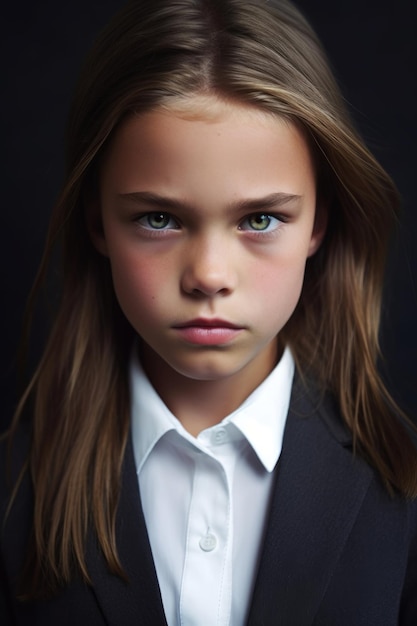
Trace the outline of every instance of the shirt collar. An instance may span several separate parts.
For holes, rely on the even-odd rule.
[[[239,407],[219,424],[204,432],[212,431],[233,424],[249,443],[268,472],[273,470],[280,455],[285,425],[289,406],[294,370],[294,362],[290,349],[286,348],[278,364],[270,374]],[[137,471],[139,473],[149,454],[160,439],[168,432],[174,430],[184,439],[191,443],[195,440],[185,429],[164,403],[151,384],[141,366],[135,349],[132,355],[130,367],[131,409],[131,423],[134,453]]]
[[[290,350],[287,346],[278,364],[270,374],[252,394],[245,400],[241,406],[224,421],[230,421],[240,430],[252,447],[267,471],[271,472],[274,468],[281,453],[283,437],[289,407],[294,371],[294,361]]]

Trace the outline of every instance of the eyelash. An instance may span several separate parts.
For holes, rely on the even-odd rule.
[[[280,229],[280,225],[286,223],[286,219],[282,215],[260,212],[256,212],[248,215],[239,222],[238,230],[249,234],[256,237],[267,237],[273,235],[276,231]],[[170,213],[162,211],[153,211],[135,217],[133,221],[141,229],[147,231],[147,235],[152,237],[165,236],[165,233],[180,229],[179,223]],[[258,229],[243,226],[249,224],[250,220],[256,219],[260,221],[266,218],[268,222],[266,229]],[[161,218],[161,221],[167,220],[160,228],[154,226],[149,222],[153,218]]]
[[[246,231],[258,235],[267,234],[271,234],[276,231],[279,227],[282,222],[283,224],[285,220],[280,216],[274,214],[262,213],[255,213],[250,215],[249,215],[242,220],[239,226],[239,230]],[[248,223],[252,220],[258,220],[258,223],[265,218],[269,221],[265,229],[249,228],[243,228],[243,224]],[[274,227],[270,228],[271,224]]]
[[[169,213],[161,211],[162,212],[155,211],[147,213],[135,218],[134,222],[135,221],[139,226],[148,230],[162,232],[166,230],[177,230],[179,227],[178,223]],[[168,224],[166,224],[161,228],[155,227],[150,224],[150,220],[152,217],[161,218],[167,218]],[[170,222],[171,221],[175,223],[175,227],[166,228]],[[145,223],[147,220],[147,224]]]

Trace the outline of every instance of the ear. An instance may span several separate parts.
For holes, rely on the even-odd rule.
[[[326,233],[328,221],[328,212],[327,207],[322,205],[317,205],[316,210],[314,224],[308,251],[308,257],[312,256],[316,253],[320,246],[323,240]]]
[[[108,256],[107,242],[106,241],[103,225],[100,201],[98,195],[93,196],[85,199],[85,217],[87,229],[91,242],[97,251],[104,256]]]

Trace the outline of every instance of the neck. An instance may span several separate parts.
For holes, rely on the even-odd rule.
[[[252,362],[240,370],[228,376],[218,378],[214,380],[200,380],[187,377],[173,369],[147,346],[142,346],[141,353],[141,363],[151,383],[165,404],[191,435],[196,436],[203,430],[219,423],[228,415],[237,409],[254,390],[259,386],[272,370],[283,353],[274,344]]]

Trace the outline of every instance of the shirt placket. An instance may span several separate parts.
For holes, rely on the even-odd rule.
[[[202,451],[197,454],[189,513],[185,556],[181,589],[180,610],[180,618],[182,626],[201,626],[201,618],[204,614],[204,626],[227,626],[230,622],[232,582],[232,562],[233,521],[231,485],[234,466],[234,456],[228,453],[228,445],[225,441],[225,434],[213,432],[212,437],[213,451],[219,459]]]

